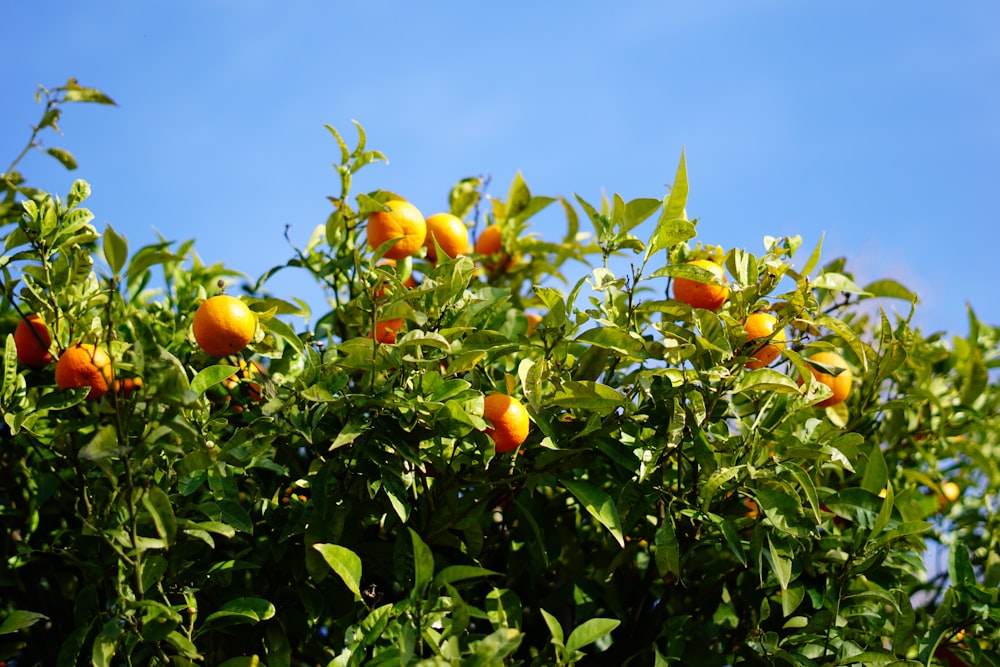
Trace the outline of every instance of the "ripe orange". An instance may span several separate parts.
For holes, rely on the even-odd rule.
[[[37,314],[31,314],[19,322],[14,333],[14,338],[17,357],[22,364],[31,368],[40,368],[50,364],[55,360],[49,351],[51,343],[51,338],[46,325]]]
[[[130,397],[134,392],[140,390],[143,384],[141,376],[133,378],[115,379],[113,384],[113,388],[116,393],[120,393],[126,399]]]
[[[529,313],[525,313],[528,322],[528,326],[527,330],[526,335],[530,337],[534,332],[538,324],[542,321],[543,317],[536,313]]]
[[[502,252],[502,231],[498,223],[489,226],[481,233],[474,246],[475,253],[491,257],[500,254],[498,261],[483,261],[483,267],[489,271],[504,270],[508,269],[517,262],[517,257],[510,257],[506,252]]]
[[[492,428],[488,428],[485,432],[493,440],[496,453],[506,453],[517,449],[527,437],[529,429],[529,420],[527,412],[521,402],[517,399],[504,394],[494,393],[485,397],[484,404],[484,417],[492,424]]]
[[[402,318],[393,318],[391,319],[377,321],[375,327],[375,337],[378,342],[384,344],[394,344],[398,333],[404,330],[405,326]]]
[[[425,219],[417,208],[408,202],[401,200],[390,200],[385,205],[391,209],[389,212],[379,211],[374,213],[368,218],[367,229],[367,243],[373,251],[386,242],[397,238],[401,239],[385,253],[384,257],[397,260],[414,255],[424,243],[427,233],[427,225]]]
[[[213,356],[220,357],[237,353],[244,349],[254,337],[257,324],[257,318],[244,302],[237,298],[226,295],[217,295],[206,300],[198,308],[193,319],[193,333],[198,344],[204,351]]]
[[[946,502],[952,503],[958,500],[961,494],[961,489],[954,481],[946,481],[940,486],[943,494],[943,503]]]
[[[429,260],[437,261],[437,246],[438,244],[449,258],[454,258],[466,251],[468,247],[468,231],[461,219],[451,213],[438,213],[430,216],[426,219],[427,231],[425,242]]]
[[[728,297],[729,290],[726,286],[705,283],[694,280],[678,277],[673,280],[673,293],[675,299],[687,303],[693,307],[716,311],[721,307]],[[723,269],[718,263],[705,259],[697,259],[686,263],[711,272],[719,282],[725,283],[726,279]]]
[[[743,497],[743,503],[747,510],[747,511],[742,515],[755,521],[759,517],[760,511],[758,503],[750,497]]]
[[[852,387],[853,375],[845,360],[838,354],[828,351],[822,351],[808,358],[829,367],[845,369],[837,375],[826,374],[811,366],[810,371],[817,380],[831,389],[834,395],[816,404],[820,407],[827,407],[839,404],[846,400],[850,393]]]
[[[785,347],[786,333],[782,327],[775,332],[778,321],[774,316],[763,312],[756,312],[749,315],[743,325],[749,341],[768,337],[774,334],[770,342],[757,347],[750,355],[754,358],[746,363],[746,367],[752,370],[762,368],[772,363],[781,354],[781,349]]]
[[[90,344],[77,343],[64,351],[56,362],[55,377],[58,387],[63,390],[71,388],[91,387],[86,400],[95,400],[106,393],[113,380],[113,368],[109,357],[106,352]]]

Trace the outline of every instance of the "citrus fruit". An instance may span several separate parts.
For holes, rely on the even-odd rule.
[[[133,378],[115,379],[113,384],[113,388],[116,393],[120,393],[126,399],[130,397],[134,392],[140,390],[143,384],[141,376]]]
[[[953,502],[957,501],[961,494],[961,489],[955,482],[947,481],[940,486],[943,494],[943,499],[949,502]]]
[[[846,400],[850,393],[852,386],[853,375],[846,362],[839,354],[827,350],[813,355],[808,359],[832,368],[840,368],[844,370],[836,375],[825,373],[810,365],[810,371],[817,380],[831,389],[833,395],[818,403],[818,407],[827,407],[839,404]]]
[[[747,511],[742,515],[755,521],[759,517],[760,511],[758,503],[754,500],[745,496],[742,501]]]
[[[686,303],[694,307],[715,311],[719,309],[727,299],[729,291],[726,286],[706,283],[690,279],[678,277],[673,280],[673,293],[675,299]],[[727,282],[722,267],[716,262],[706,259],[698,259],[687,262],[686,264],[699,267],[708,271],[715,277],[718,282]]]
[[[467,251],[468,245],[468,231],[461,219],[451,213],[438,213],[430,216],[426,219],[427,231],[425,242],[429,259],[437,261],[437,245],[441,248],[449,258],[454,258]]]
[[[228,295],[217,295],[206,300],[198,308],[193,319],[193,333],[198,344],[204,351],[213,356],[220,357],[237,353],[244,349],[254,337],[257,324],[257,318],[242,300]]]
[[[375,338],[379,343],[386,344],[394,344],[398,333],[404,330],[404,323],[402,318],[391,318],[393,319],[380,320],[376,322],[375,329]]]
[[[17,357],[22,364],[31,368],[40,368],[52,363],[54,359],[49,350],[51,339],[47,327],[38,315],[32,314],[18,323],[14,333],[14,338]]]
[[[491,256],[500,255],[498,261],[483,261],[483,267],[492,272],[501,269],[506,269],[515,264],[517,260],[516,255],[513,259],[506,253],[502,251],[502,230],[498,224],[494,224],[487,227],[480,235],[475,244],[474,249],[475,253],[485,256],[493,257]]]
[[[778,323],[778,319],[768,313],[756,312],[749,315],[744,324],[744,330],[749,341],[772,336],[770,342],[759,346],[751,352],[752,359],[746,363],[746,367],[752,370],[764,367],[772,363],[780,354],[785,345],[786,335],[783,328],[775,329]]]
[[[528,326],[526,334],[527,336],[531,336],[534,332],[538,324],[542,321],[543,317],[536,313],[528,313],[524,313],[528,322]]]
[[[367,243],[373,251],[389,240],[401,239],[385,253],[384,257],[397,260],[414,255],[424,243],[427,233],[426,221],[418,209],[408,202],[401,200],[390,200],[385,204],[391,211],[377,211],[368,218],[367,229]]]
[[[66,349],[60,356],[55,366],[55,378],[58,387],[63,390],[73,388],[90,387],[90,391],[87,396],[87,400],[95,400],[107,392],[113,380],[113,370],[110,359],[106,352],[90,344],[78,343]]]
[[[527,437],[529,429],[529,420],[527,412],[521,402],[517,399],[504,394],[494,393],[485,397],[484,404],[484,417],[492,424],[492,428],[488,428],[485,432],[493,440],[496,453],[506,453],[517,449]]]

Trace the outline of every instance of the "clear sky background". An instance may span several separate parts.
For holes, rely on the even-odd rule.
[[[824,232],[826,260],[845,254],[860,283],[893,276],[917,291],[923,301],[916,320],[921,327],[966,333],[965,303],[970,302],[984,322],[1000,324],[995,271],[1000,236],[1000,4],[994,0],[939,2],[910,0],[727,0],[473,3],[306,0],[201,0],[89,2],[8,0],[4,5],[5,68],[0,69],[0,170],[18,153],[41,111],[31,98],[38,85],[59,86],[72,76],[113,96],[118,108],[81,105],[68,108],[61,123],[65,136],[46,140],[74,152],[81,169],[70,174],[39,153],[21,165],[33,185],[64,194],[76,176],[90,181],[99,230],[109,221],[135,248],[155,241],[155,228],[170,240],[196,239],[200,257],[255,275],[293,256],[282,235],[286,224],[299,245],[331,211],[326,196],[338,194],[338,148],[322,124],[335,125],[353,143],[352,118],[365,125],[370,147],[384,151],[391,162],[367,167],[355,182],[354,193],[383,188],[403,194],[426,214],[445,209],[450,185],[464,176],[490,175],[499,197],[519,169],[535,195],[579,195],[595,204],[603,193],[662,198],[685,149],[691,190],[687,213],[700,219],[698,241],[760,252],[763,235],[803,235],[800,265]],[[289,275],[271,289],[277,296],[313,297],[307,284]],[[535,231],[553,240],[562,236],[559,215],[544,217]]]

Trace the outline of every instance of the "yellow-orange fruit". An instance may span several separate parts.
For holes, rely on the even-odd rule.
[[[384,254],[386,258],[398,260],[412,255],[418,251],[425,241],[427,233],[426,221],[418,209],[408,202],[401,200],[391,200],[385,203],[390,210],[372,213],[367,222],[367,242],[372,251],[391,239],[401,239]]]
[[[504,394],[496,393],[484,397],[484,417],[492,424],[492,428],[487,428],[485,432],[493,440],[496,453],[506,453],[517,449],[527,437],[529,430],[529,418],[526,410],[518,399]]]
[[[51,338],[47,327],[37,314],[31,314],[19,322],[14,333],[14,339],[17,357],[22,364],[31,368],[40,368],[50,364],[55,360],[49,350],[51,343]]]
[[[257,318],[244,302],[237,298],[226,295],[218,295],[208,299],[201,304],[194,315],[192,327],[195,339],[200,347],[211,356],[221,357],[240,352],[251,342],[256,330]]]
[[[403,318],[392,318],[389,319],[377,321],[375,327],[375,338],[379,343],[386,344],[391,344],[395,343],[398,333],[405,329]]]
[[[771,341],[758,347],[751,353],[752,359],[746,363],[746,367],[752,370],[764,367],[772,363],[780,354],[786,343],[786,334],[783,328],[775,331],[778,321],[775,317],[767,313],[757,312],[748,316],[744,324],[744,330],[749,341],[767,337],[774,333]]]
[[[106,352],[91,344],[77,343],[64,351],[60,356],[55,368],[55,378],[58,387],[63,390],[73,388],[90,387],[90,391],[87,396],[87,400],[95,400],[107,392],[113,381],[113,368],[109,357]]]
[[[822,372],[810,365],[810,371],[817,380],[831,389],[833,395],[818,403],[818,407],[827,407],[839,404],[846,400],[851,392],[853,375],[845,360],[838,354],[828,351],[823,351],[813,355],[808,359],[832,368],[841,368],[845,370],[836,375]]]
[[[680,277],[673,280],[673,293],[675,299],[687,303],[693,307],[716,311],[721,307],[728,297],[729,290],[726,286],[700,282],[695,280]],[[726,283],[726,278],[722,267],[714,261],[703,259],[697,259],[686,263],[689,265],[696,266],[709,271],[719,282]]]
[[[450,259],[466,252],[469,243],[468,230],[460,218],[450,213],[438,213],[430,216],[426,219],[427,233],[425,243],[427,250],[428,258],[433,261],[437,261],[437,246],[439,246]]]

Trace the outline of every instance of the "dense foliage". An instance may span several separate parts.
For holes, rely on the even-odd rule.
[[[1000,550],[998,426],[1000,332],[969,313],[968,336],[926,335],[883,308],[888,298],[910,315],[917,299],[892,278],[858,287],[843,258],[822,263],[820,244],[801,257],[801,238],[765,238],[761,253],[699,243],[707,233],[686,214],[687,178],[683,157],[666,197],[588,201],[535,196],[518,174],[504,196],[487,196],[483,179],[463,179],[448,192],[447,206],[476,232],[498,223],[506,257],[461,256],[432,263],[423,252],[388,266],[365,242],[366,218],[396,194],[351,194],[352,175],[383,156],[368,149],[361,126],[355,148],[329,127],[340,155],[332,213],[289,259],[255,281],[224,265],[204,266],[189,243],[157,242],[135,250],[109,225],[100,233],[84,205],[91,187],[81,179],[62,198],[30,188],[16,169],[72,101],[111,103],[107,95],[72,83],[40,94],[45,112],[26,149],[1,178],[3,386],[0,392],[0,659],[11,665],[463,665],[1000,664]],[[86,388],[59,390],[51,367],[19,366],[12,334],[20,319],[38,313],[51,333],[54,356],[80,340],[110,352],[118,381],[141,381],[92,401]],[[223,290],[244,300],[260,320],[254,340],[239,356],[212,358],[196,345],[190,326],[199,302]],[[533,421],[527,441],[513,454],[495,454],[483,414],[484,395],[496,391],[520,397]],[[725,266],[729,296],[717,312],[670,298],[673,279],[713,280],[686,260],[714,258]],[[774,314],[788,338],[778,361],[753,371],[745,368],[759,342],[747,341],[742,322],[760,309]],[[855,379],[847,402],[820,409],[830,390],[813,379],[807,356],[834,349],[848,361]],[[326,290],[324,310],[268,290],[277,271],[295,272]],[[531,225],[541,213],[566,219],[562,238],[546,238]],[[390,344],[369,335],[386,318],[402,318],[406,329]],[[66,151],[46,149],[70,169],[77,165]]]

